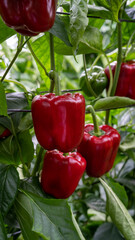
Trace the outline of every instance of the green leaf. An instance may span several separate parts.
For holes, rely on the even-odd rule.
[[[6,26],[7,25],[3,22],[1,16],[0,18],[0,43],[4,42],[6,40],[15,34],[17,33],[12,29]]]
[[[100,32],[98,28],[90,27],[92,26],[87,26],[87,27],[82,38],[81,38],[79,46],[78,54],[85,53],[83,54],[92,53],[101,53],[102,51],[102,42],[103,38],[101,33]]]
[[[49,31],[51,33],[55,36],[62,40],[66,45],[71,47],[72,46],[69,40],[67,32],[65,26],[64,22],[63,22],[61,17],[57,15],[56,14],[55,22],[53,26]]]
[[[38,59],[40,59],[40,61],[49,73],[50,69],[50,49],[49,44],[45,35],[42,36],[38,38],[38,39],[31,43],[31,46],[34,52]],[[46,75],[45,71],[44,70],[37,61],[36,63],[41,76],[45,83],[45,87],[46,89],[44,90],[48,90],[50,85],[50,80]]]
[[[1,141],[0,148],[0,163],[11,164],[19,165],[21,162],[29,163],[33,160],[34,150],[34,149],[31,136],[28,130],[25,131],[21,132],[18,134],[17,135],[17,139],[12,135],[5,139],[6,140]]]
[[[45,35],[39,38],[31,44],[33,50],[35,54],[46,69],[49,73],[51,69],[50,60],[50,47],[49,43],[50,37],[49,39],[49,34],[48,31]],[[43,68],[42,68],[38,62],[36,62],[41,76],[44,81],[45,86],[45,90],[47,90],[48,91],[50,87],[50,81],[49,77],[47,77],[45,72]],[[56,71],[59,72],[62,67],[62,63],[63,57],[61,57],[56,54],[55,57],[55,63]],[[63,44],[63,41],[62,42]]]
[[[123,161],[124,167],[123,166],[119,173],[118,176],[120,179],[125,177],[126,176],[132,171],[135,169],[135,161],[133,159],[129,159],[126,163],[125,165],[125,161],[124,163]],[[117,179],[116,180],[117,182]]]
[[[130,126],[131,124],[135,124],[135,108],[133,107],[129,107],[131,108],[127,108],[118,115],[118,126],[122,126],[126,125]]]
[[[70,11],[70,2],[62,2],[61,6],[68,12]]]
[[[30,113],[26,113],[28,114],[24,114],[26,115],[21,118],[21,119],[18,127],[19,131],[29,130],[33,125],[32,114]]]
[[[18,195],[16,208],[17,214],[19,213],[21,208],[25,209],[25,210],[29,216],[33,217],[33,224],[32,228],[29,232],[35,232],[44,239],[47,240],[53,239],[62,240],[67,240],[71,239],[78,240],[84,240],[84,239],[74,218],[70,208],[66,200],[52,199],[46,199],[27,192],[23,192]],[[24,220],[23,211],[20,217],[21,222],[22,222],[23,218]],[[26,221],[27,223],[27,218]]]
[[[113,240],[124,240],[124,239],[120,234],[118,230],[113,223],[105,223],[101,225],[97,230],[94,235],[93,240],[106,240],[104,239]]]
[[[80,40],[79,47],[77,53],[78,54],[98,53],[102,52],[102,41],[103,37],[98,28],[94,28],[94,27],[87,26],[87,27],[81,39]],[[54,49],[57,54],[64,55],[73,55],[73,48],[66,45],[59,39],[55,37],[54,40]]]
[[[39,236],[34,232],[32,231],[33,219],[33,215],[32,208],[30,204],[29,199],[23,194],[19,194],[17,198],[16,199],[14,206],[15,208],[15,212],[21,228],[22,234],[25,240],[39,240]]]
[[[0,239],[3,240],[7,240],[7,236],[6,231],[3,220],[1,213],[0,214]]]
[[[100,6],[104,7],[108,9],[110,9],[110,0],[94,0],[95,3]]]
[[[15,161],[13,153],[14,147],[12,139],[13,139],[13,136],[10,136],[4,140],[1,141],[0,146],[0,163],[11,164],[15,163]]]
[[[106,192],[107,198],[107,210],[108,214],[111,218],[113,222],[119,230],[127,240],[134,240],[135,238],[135,223],[131,216],[130,215],[128,211],[120,200],[113,191],[107,184],[107,183],[100,178],[100,181],[104,188]]]
[[[107,182],[108,184],[117,196],[122,202],[125,206],[126,208],[128,205],[128,197],[124,188],[124,187],[119,184],[115,182],[111,179],[107,180]]]
[[[19,180],[18,172],[16,170],[11,164],[10,166],[8,165],[0,164],[0,210],[4,216],[7,212],[8,212],[14,201],[18,190]]]
[[[90,208],[100,212],[106,213],[106,202],[102,199],[98,197],[93,194],[90,194],[90,196],[84,200],[87,206]]]
[[[88,24],[88,20],[87,16],[88,10],[87,1],[83,0],[74,0],[72,1],[71,2],[71,6],[70,13],[71,11],[70,18],[70,29],[71,39],[71,43],[73,46],[73,50],[76,50],[81,39]]]
[[[135,147],[135,138],[134,134],[131,134],[131,136],[129,135],[127,136],[124,142],[120,144],[120,147],[121,151],[125,151],[123,152],[130,150],[130,149],[134,149]]]
[[[27,131],[20,132],[17,136],[21,151],[22,159],[23,157],[23,162],[28,163],[29,163],[33,160],[34,152],[34,148],[32,140],[32,137],[30,133],[29,134],[29,130],[25,130]],[[16,149],[15,153],[18,158],[19,158],[18,150]]]
[[[115,180],[122,184],[126,187],[128,188],[133,192],[135,192],[135,179],[129,178],[118,178]]]
[[[98,5],[106,8],[109,9],[112,14],[112,18],[116,21],[118,21],[118,17],[120,8],[122,3],[122,0],[94,0],[94,2]]]
[[[44,197],[48,198],[46,197],[50,198],[50,196],[46,194],[43,190],[39,181],[39,177],[32,177],[30,178],[26,180],[26,179],[21,181],[21,186],[20,184],[21,189],[23,189],[25,191],[36,194],[37,195],[46,198]]]
[[[127,97],[123,97],[113,96],[114,97],[109,97],[103,98],[99,100],[98,99],[94,105],[94,109],[97,110],[107,110],[112,109],[123,108],[135,105],[135,100],[131,99]]]
[[[126,16],[128,16],[127,19],[130,19],[135,20],[135,8],[129,7],[125,9]],[[125,16],[124,17],[125,19]]]
[[[0,115],[7,116],[7,107],[6,96],[5,92],[4,87],[1,81],[0,82]]]
[[[112,14],[111,11],[103,7],[99,7],[94,5],[88,5],[88,16],[101,17],[102,15],[102,19],[108,19],[113,20]]]
[[[6,94],[7,103],[8,109],[24,109],[28,104],[27,97],[26,99],[25,93],[21,92],[13,92],[15,93],[10,93]]]

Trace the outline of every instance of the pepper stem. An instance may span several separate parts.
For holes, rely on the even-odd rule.
[[[97,118],[93,107],[91,106],[93,105],[88,105],[86,108],[92,115],[94,126],[94,135],[97,136],[101,136],[102,134],[99,128],[98,121],[97,123]]]

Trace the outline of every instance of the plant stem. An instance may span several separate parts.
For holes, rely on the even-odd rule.
[[[106,54],[104,52],[104,55],[107,61],[109,69],[110,79],[109,84],[109,88],[107,94],[108,98],[110,96],[113,85],[113,75],[112,71],[109,60]]]
[[[3,82],[6,76],[10,70],[12,66],[16,60],[18,56],[22,49],[29,39],[29,37],[23,44],[19,45],[15,54],[12,60],[6,70],[0,81]],[[22,44],[22,41],[21,42]]]
[[[107,61],[109,69],[110,77],[109,88],[107,94],[108,98],[110,96],[113,85],[113,75],[112,70],[110,65],[109,60],[106,54],[104,52],[104,55]],[[108,109],[106,112],[105,120],[105,124],[108,125],[109,120],[110,112]]]
[[[122,26],[121,22],[119,22],[117,23],[118,35],[118,52],[117,61],[117,65],[115,71],[113,85],[110,95],[110,96],[114,96],[116,89],[118,81],[120,71],[122,60]],[[120,15],[122,14],[120,10]]]
[[[33,50],[29,41],[28,40],[27,44],[30,51],[32,55],[35,60],[43,69],[46,75],[48,76],[48,73],[46,69],[42,63],[36,55]]]
[[[50,49],[51,63],[51,70],[55,71],[55,63],[54,50],[54,45],[53,36],[50,32]]]
[[[107,126],[109,122],[110,110],[107,110],[106,112],[105,119],[105,123]]]
[[[54,43],[53,36],[50,32],[50,50],[51,66],[51,70],[53,73],[53,77],[49,79],[51,79],[50,92],[53,92],[54,88],[54,84],[55,86],[55,93],[56,95],[60,95],[60,84],[59,77],[55,70],[55,64],[54,49]]]
[[[118,81],[120,71],[122,60],[122,23],[120,22],[117,23],[118,35],[118,49],[117,64],[114,76],[114,80],[113,78],[112,71],[110,65],[111,64],[108,64],[109,68],[110,76],[110,83],[108,92],[108,96],[114,96],[116,89]],[[106,123],[107,125],[109,121],[109,117],[110,111],[106,111],[105,125]],[[121,18],[122,11],[120,9],[120,13],[119,14]],[[108,58],[106,56],[106,58],[108,62]]]
[[[53,36],[50,32],[50,51],[51,65],[51,70],[55,71],[55,62],[54,51]],[[55,83],[55,79],[49,79],[51,80],[50,89],[51,94],[54,90]]]
[[[98,124],[95,112],[93,107],[91,106],[93,105],[88,105],[86,109],[86,110],[90,111],[90,112],[92,115],[94,126],[94,135],[96,136],[100,136],[101,134],[100,135],[100,130]]]
[[[32,172],[32,176],[35,176],[39,169],[41,161],[42,161],[42,155],[44,151],[44,150],[41,146],[36,160],[35,165]]]

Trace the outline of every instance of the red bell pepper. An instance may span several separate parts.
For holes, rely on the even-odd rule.
[[[79,145],[83,137],[84,128],[85,112],[85,98],[79,93],[75,93],[73,96],[70,92],[56,97],[54,93],[50,93],[48,94],[35,96],[32,102],[32,114],[34,127],[36,136],[41,146],[46,149],[49,150],[57,149],[63,152],[67,152],[71,151]]]
[[[99,126],[99,130],[100,129],[104,132],[103,135],[99,136],[99,137],[92,135],[92,131],[94,130],[94,125],[92,124],[88,124],[85,126],[83,139],[77,150],[86,160],[87,162],[86,171],[89,176],[94,177],[99,177],[106,173],[112,168],[118,149],[120,141],[120,134],[115,129],[110,126],[106,125]]]
[[[6,138],[7,137],[11,135],[11,133],[9,129],[5,129],[0,135],[0,139]]]
[[[2,18],[6,24],[7,25],[23,35],[33,36],[36,35],[41,32],[47,31],[53,26],[55,18],[56,8],[56,0],[5,0],[0,0],[0,14]]]
[[[59,198],[64,199],[69,197],[75,190],[78,184],[78,183],[84,172],[86,167],[86,161],[79,153],[75,152],[69,153],[69,155],[65,156],[64,157],[63,153],[56,150],[52,150],[54,151],[49,151],[45,154],[43,167],[41,175],[41,184],[44,191],[49,194],[57,198]]]
[[[132,99],[135,99],[135,61],[129,61],[127,62],[123,62],[121,65],[120,73],[119,75],[118,82],[115,94],[115,96],[121,96],[128,97]],[[112,63],[111,62],[111,67],[113,75],[114,76],[115,71],[117,63],[116,61]],[[106,76],[107,76],[110,81],[110,79],[109,66],[108,68],[108,65],[105,69]]]

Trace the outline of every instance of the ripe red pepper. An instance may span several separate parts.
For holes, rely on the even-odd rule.
[[[6,138],[7,137],[11,135],[11,133],[9,129],[5,129],[0,135],[0,139]]]
[[[110,126],[106,125],[99,126],[99,127],[103,132],[104,130],[104,134],[99,137],[92,135],[92,131],[94,130],[94,125],[92,124],[88,124],[85,126],[83,139],[81,143],[77,149],[77,151],[81,153],[81,155],[85,158],[87,162],[86,171],[89,176],[94,177],[99,177],[106,173],[107,172],[112,168],[115,158],[116,157],[120,141],[120,134],[115,129]]]
[[[69,155],[65,156],[64,157],[63,153],[56,150],[52,150],[54,151],[49,151],[45,154],[43,167],[41,175],[41,185],[45,192],[57,198],[59,198],[64,199],[69,197],[75,190],[78,184],[78,183],[84,172],[86,167],[86,161],[79,153],[75,152],[69,153]]]
[[[56,0],[5,0],[0,0],[0,14],[2,18],[6,24],[7,25],[23,35],[33,36],[36,35],[41,32],[47,31],[53,26],[55,18],[56,6]]]
[[[116,96],[121,96],[128,97],[132,99],[135,99],[135,79],[134,81],[135,75],[135,62],[133,61],[129,61],[127,62],[123,62],[121,65],[120,73],[116,90],[115,95]],[[112,63],[111,62],[111,67],[113,75],[114,76],[115,71],[117,63],[116,61]],[[106,75],[110,81],[109,67],[106,67],[105,71]]]
[[[49,150],[57,149],[63,152],[67,152],[71,151],[79,145],[83,137],[84,128],[85,112],[85,98],[80,94],[76,92],[73,96],[70,92],[56,97],[54,93],[50,93],[45,95],[39,95],[35,96],[32,102],[32,114],[34,127],[36,136],[41,146],[46,149]]]

